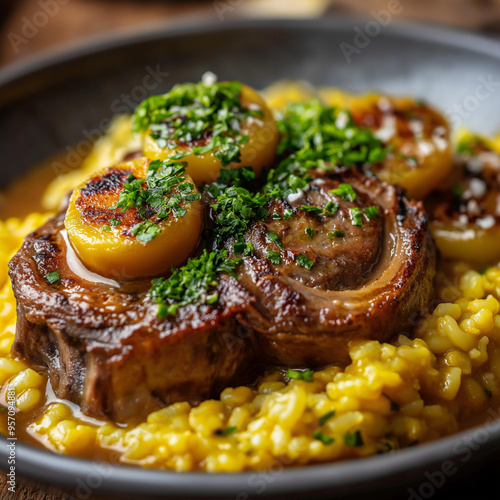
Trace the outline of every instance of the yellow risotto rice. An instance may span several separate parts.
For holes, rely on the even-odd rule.
[[[135,427],[121,428],[108,423],[100,426],[85,423],[74,417],[71,407],[64,403],[51,403],[29,427],[32,435],[59,452],[78,455],[95,446],[116,451],[123,462],[178,470],[236,471],[268,468],[279,462],[287,465],[326,461],[371,455],[438,438],[458,430],[459,419],[486,409],[491,399],[497,396],[500,376],[500,269],[496,266],[482,275],[458,263],[450,270],[457,279],[457,285],[446,284],[440,294],[458,297],[453,302],[441,303],[419,328],[415,340],[401,336],[394,345],[371,341],[358,343],[350,349],[352,363],[344,370],[334,367],[314,373],[314,382],[295,380],[285,383],[282,373],[277,371],[264,378],[257,388],[240,387],[224,389],[219,400],[206,401],[194,408],[187,403],[177,403],[151,414],[145,423]],[[2,288],[0,382],[16,390],[19,412],[30,411],[40,403],[46,380],[22,363],[8,358],[15,323],[14,300],[8,281]],[[12,220],[1,226],[1,238],[18,241],[21,223]],[[41,220],[41,216],[31,217],[33,229]],[[318,430],[325,441],[316,438]]]
[[[29,415],[29,431],[32,437],[56,451],[67,454],[88,455],[88,450],[110,450],[124,463],[183,471],[202,470],[213,472],[264,469],[279,465],[295,465],[373,455],[432,440],[454,432],[469,418],[484,412],[499,395],[500,375],[500,267],[491,267],[483,275],[461,263],[449,264],[438,272],[439,296],[442,300],[418,328],[414,340],[401,335],[394,344],[365,341],[350,346],[351,364],[344,369],[333,367],[314,373],[312,382],[286,379],[281,371],[272,372],[254,388],[242,387],[224,389],[219,400],[208,400],[193,408],[187,403],[177,403],[151,414],[143,424],[126,428],[107,423],[90,423],[75,413],[74,406],[63,402],[45,404],[46,376],[9,357],[15,329],[15,303],[7,273],[7,263],[27,233],[41,225],[50,214],[32,214],[24,220],[12,219],[0,223],[0,382],[3,404],[7,388],[15,389],[18,412]],[[44,200],[44,207],[54,209],[68,188],[77,184],[91,172],[112,162],[123,153],[131,137],[128,120],[118,120],[106,139],[100,141],[81,169],[63,176],[51,185]],[[0,432],[6,433],[6,414],[0,414]]]

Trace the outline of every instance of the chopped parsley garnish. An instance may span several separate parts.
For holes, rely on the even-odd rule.
[[[123,212],[133,207],[144,221],[135,225],[131,230],[131,234],[144,242],[148,242],[155,238],[161,231],[157,223],[168,218],[172,212],[177,217],[183,217],[187,211],[181,204],[186,203],[191,203],[200,199],[201,195],[197,193],[194,184],[186,180],[185,173],[186,164],[172,159],[168,160],[154,160],[149,163],[147,176],[146,180],[138,179],[132,174],[128,177],[128,182],[124,184],[116,205],[112,208],[116,210],[121,208]],[[117,219],[113,219],[112,226],[120,223]],[[176,158],[181,158],[185,155],[179,154]],[[154,216],[154,222],[148,219]]]
[[[119,200],[115,206],[112,209],[122,208],[122,212],[123,212],[130,208],[141,208],[144,203],[145,205],[148,197],[147,189],[142,187],[147,183],[144,179],[138,179],[131,173],[127,179],[127,183],[124,184],[119,196]]]
[[[314,438],[320,441],[324,444],[327,445],[332,444],[335,440],[335,439],[326,435],[317,429],[313,434]]]
[[[213,212],[214,226],[208,231],[208,238],[211,242],[213,251],[209,252],[205,249],[201,256],[189,259],[183,267],[172,269],[172,275],[168,278],[159,278],[154,280],[150,293],[150,298],[159,304],[158,317],[162,318],[176,314],[179,307],[192,303],[213,304],[218,300],[217,292],[213,289],[218,283],[218,277],[221,272],[226,272],[236,277],[234,270],[241,263],[241,259],[230,260],[226,250],[221,250],[222,242],[229,238],[234,238],[233,249],[235,254],[246,256],[253,254],[254,249],[252,243],[245,241],[243,235],[253,220],[263,220],[269,212],[264,208],[269,198],[258,192],[254,193],[245,187],[252,183],[255,177],[252,168],[242,168],[239,173],[234,169],[222,170],[218,180],[205,188],[216,199],[210,206]],[[144,236],[148,238],[148,232],[154,232],[153,226],[144,225]]]
[[[482,275],[485,275],[490,268],[489,266],[483,268],[479,270],[478,269],[478,273]]]
[[[332,410],[319,418],[319,425],[322,426],[326,424],[328,420],[330,420],[334,415],[335,417],[335,410]]]
[[[217,292],[213,289],[217,286],[219,273],[225,272],[235,277],[235,267],[241,263],[240,259],[229,260],[226,250],[211,253],[206,250],[198,257],[189,259],[183,267],[173,269],[170,278],[158,278],[153,281],[153,285],[149,293],[150,299],[159,304],[158,317],[163,318],[169,315],[175,315],[179,306],[195,303],[201,303],[212,304],[218,300]]]
[[[362,213],[360,208],[356,207],[350,209],[350,213],[351,221],[354,226],[361,226],[362,224]]]
[[[464,154],[470,156],[474,156],[475,148],[479,147],[483,147],[487,146],[482,138],[478,136],[470,135],[462,138],[458,143],[456,149],[458,153]]]
[[[105,225],[102,226],[102,231],[107,232],[107,231],[111,231],[111,227],[110,226],[105,224]]]
[[[368,220],[371,220],[375,218],[378,218],[380,215],[378,208],[375,206],[371,206],[364,208],[363,212]]]
[[[145,221],[135,225],[132,229],[131,232],[132,235],[137,237],[138,240],[147,243],[153,240],[161,231],[160,227],[156,224],[149,221]]]
[[[215,431],[215,435],[225,437],[230,435],[236,432],[237,431],[237,427],[235,426],[230,426],[232,427],[228,427],[225,429],[219,429]]]
[[[301,253],[296,256],[295,259],[296,262],[303,267],[309,270],[313,267],[314,263],[314,261],[308,258],[305,254]]]
[[[474,153],[473,149],[470,144],[465,140],[461,140],[457,145],[456,149],[457,153],[464,154],[470,156],[472,156]]]
[[[50,284],[53,284],[59,281],[60,281],[61,278],[59,270],[55,270],[46,274],[45,277]]]
[[[457,197],[461,197],[465,191],[465,187],[457,183],[455,183],[452,187],[451,189],[453,194]]]
[[[251,242],[247,242],[242,238],[236,241],[233,245],[233,251],[234,251],[236,255],[241,255],[246,256],[253,255],[254,249],[253,245]]]
[[[341,238],[345,236],[345,232],[342,230],[334,230],[334,231],[327,234],[327,237],[330,238]]]
[[[244,243],[243,234],[247,229],[250,223],[255,220],[262,220],[270,213],[265,208],[269,197],[250,189],[255,187],[255,174],[252,167],[244,167],[240,169],[234,168],[220,171],[220,177],[204,189],[216,199],[210,206],[215,217],[214,227],[211,233],[211,237],[214,249],[218,248],[223,240],[232,236],[237,240],[233,245],[233,249],[237,255],[243,254],[250,255],[254,252],[251,243]]]
[[[356,198],[356,194],[354,190],[350,184],[343,183],[338,186],[338,188],[330,190],[330,193],[332,193],[339,197],[344,201],[348,201],[351,202],[355,200]]]
[[[249,256],[253,255],[254,251],[254,247],[252,243],[250,242],[248,242],[246,246],[245,250],[243,253],[244,256]]]
[[[274,243],[282,250],[283,250],[283,246],[280,240],[279,235],[273,232],[267,232],[266,237],[266,241],[269,242]]]
[[[275,168],[269,171],[267,183],[264,187],[264,191],[274,198],[286,198],[290,195],[298,192],[306,187],[309,179],[308,171],[313,167],[313,165],[305,166],[298,163],[289,163],[286,159]]]
[[[234,254],[240,255],[244,252],[247,246],[246,242],[242,239],[241,240],[237,240],[233,245],[233,251],[236,253]]]
[[[279,265],[281,262],[280,252],[276,252],[269,250],[267,250],[267,257],[271,262],[271,263],[275,265]]]
[[[486,388],[485,387],[484,391],[487,396],[487,397],[491,399],[493,395],[492,391]]]
[[[278,127],[283,137],[278,149],[279,154],[287,153],[300,159],[315,160],[322,160],[347,166],[353,166],[382,161],[385,155],[382,144],[368,128],[362,128],[355,125],[351,115],[348,111],[340,111],[333,107],[322,105],[319,100],[314,99],[309,102],[303,103],[293,103],[288,106],[283,116],[278,122]],[[339,126],[337,119],[340,112],[347,118],[346,123]]]
[[[327,168],[331,165],[360,166],[381,162],[386,157],[386,151],[381,141],[376,138],[370,129],[356,126],[349,112],[340,111],[333,107],[322,105],[319,100],[314,99],[309,102],[291,103],[277,122],[282,138],[277,150],[278,156],[282,159],[278,166],[270,171],[264,191],[269,192],[274,198],[285,197],[305,187],[310,177],[309,170],[319,168]],[[346,116],[342,124],[337,119],[340,113]]]
[[[110,225],[113,227],[115,227],[121,224],[121,221],[115,218],[112,218],[110,221]]]
[[[338,210],[339,208],[339,204],[331,201],[329,201],[325,206],[324,210],[324,214],[330,216],[334,215]]]
[[[231,186],[218,196],[216,202],[210,205],[215,215],[215,224],[216,228],[215,235],[216,243],[228,237],[239,237],[246,231],[250,223],[254,220],[262,220],[268,215],[268,211],[264,208],[267,202],[268,198],[260,193],[251,193],[248,189],[241,187],[233,187]]]
[[[353,432],[347,432],[344,436],[344,441],[347,446],[354,447],[359,447],[364,445],[364,441],[360,430],[357,430]]]
[[[206,186],[205,190],[211,194],[215,198],[221,195],[229,187],[243,187],[248,189],[257,187],[255,181],[255,173],[252,167],[243,167],[239,168],[233,168],[221,169],[219,172],[219,178],[214,182]]]
[[[249,136],[242,133],[242,123],[252,117],[263,117],[262,110],[250,110],[243,107],[240,100],[243,84],[232,81],[220,83],[189,83],[176,85],[166,94],[149,97],[138,106],[133,117],[133,129],[137,132],[148,132],[161,148],[175,149],[178,143],[194,144],[192,150],[195,155],[201,155],[210,152],[221,161],[222,167],[241,162],[240,153],[241,146],[248,142]]]
[[[307,370],[303,371],[288,369],[286,373],[286,377],[291,378],[289,379],[302,380],[308,382],[312,382],[315,380],[313,379],[314,371],[312,370]]]
[[[158,315],[163,318],[176,313],[179,307],[192,303],[211,304],[218,300],[216,289],[219,273],[228,272],[235,277],[235,269],[242,259],[230,260],[222,244],[231,238],[234,254],[244,256],[253,254],[253,247],[243,236],[254,221],[263,221],[269,216],[268,205],[273,199],[285,199],[291,194],[307,190],[311,169],[329,169],[338,165],[367,167],[384,159],[388,151],[369,129],[356,126],[349,113],[314,102],[291,104],[277,125],[283,138],[277,149],[278,166],[268,172],[265,185],[260,188],[252,167],[222,169],[218,180],[204,188],[213,198],[210,205],[213,224],[205,233],[211,253],[205,249],[201,256],[189,259],[183,267],[173,269],[171,277],[155,279],[149,296],[159,305]],[[243,121],[263,113],[243,108],[240,101],[241,83],[230,82],[222,84],[207,83],[179,85],[166,95],[150,97],[138,107],[133,120],[135,131],[149,133],[160,147],[174,149],[180,141],[192,146],[194,154],[213,153],[224,166],[240,161],[240,147],[249,140],[241,131]],[[166,162],[152,163],[146,181],[129,177],[116,208],[135,208],[145,220],[132,229],[139,239],[146,241],[154,238],[161,227],[158,222],[172,214],[181,218],[186,212],[185,203],[199,198],[194,186],[183,179],[185,164],[179,162],[184,154],[179,154]],[[310,214],[332,216],[339,210],[339,204],[329,201],[324,208],[305,204],[299,208]],[[342,200],[353,201],[357,195],[349,184],[340,184],[335,192]],[[289,221],[297,210],[289,205],[284,210],[271,212],[270,219]],[[295,257],[296,264],[310,270],[316,263],[302,252]],[[282,250],[283,246],[277,233],[268,231],[265,240]],[[267,258],[274,266],[281,263],[281,253],[266,249]],[[301,372],[289,371],[289,377],[312,381],[312,371]],[[362,225],[363,210],[351,208],[351,217],[356,225]],[[338,238],[345,236],[344,231],[335,231],[327,236]],[[304,232],[313,239],[316,230],[308,226]],[[167,166],[171,167],[170,176],[166,175]],[[364,213],[368,219],[374,212]]]
[[[302,205],[300,208],[305,211],[313,214],[318,215],[323,213],[323,209],[321,207],[315,206],[306,205]]]

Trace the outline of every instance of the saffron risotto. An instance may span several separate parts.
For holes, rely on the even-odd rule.
[[[47,376],[10,357],[16,322],[15,302],[7,272],[8,263],[26,235],[44,223],[57,208],[67,192],[99,168],[115,163],[127,152],[138,148],[126,117],[117,117],[105,137],[98,141],[80,168],[59,177],[49,186],[43,199],[43,213],[34,213],[23,219],[0,220],[0,400],[4,405],[7,390],[14,390],[19,419],[25,426],[31,440],[60,453],[88,457],[112,457],[113,461],[146,467],[188,471],[232,472],[270,468],[279,464],[290,466],[367,456],[391,451],[436,439],[454,432],[467,425],[485,420],[487,411],[500,396],[500,266],[494,266],[479,272],[464,263],[450,262],[439,265],[437,277],[437,298],[433,312],[418,324],[414,338],[401,335],[393,344],[368,341],[353,343],[350,347],[351,363],[344,369],[332,367],[314,373],[309,381],[288,379],[284,371],[276,370],[261,379],[255,387],[226,388],[217,400],[208,400],[195,407],[185,402],[173,404],[149,415],[146,422],[121,426],[84,417],[75,405],[55,399],[47,382]],[[282,85],[269,88],[266,94],[269,104],[277,110],[289,101],[302,99],[313,91],[306,86]],[[333,89],[321,89],[320,94],[327,102],[338,104],[349,97]],[[0,412],[0,433],[7,434],[7,412]],[[500,152],[500,137],[491,143]]]

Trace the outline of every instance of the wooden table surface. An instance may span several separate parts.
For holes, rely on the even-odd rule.
[[[217,11],[215,2],[199,0],[195,1],[147,1],[75,0],[55,0],[60,8],[47,17],[44,25],[30,32],[28,24],[36,19],[45,19],[40,13],[43,0],[0,0],[0,65],[4,65],[34,54],[41,50],[61,45],[93,34],[112,31],[163,19],[167,25],[178,22],[178,16],[187,14],[203,16],[208,20],[221,20],[221,11]],[[420,0],[416,2],[401,0],[402,11],[399,17],[415,20],[431,21],[480,30],[500,33],[500,0]],[[241,2],[222,0],[228,8],[222,12],[224,18],[248,16],[269,16],[284,15],[302,17],[341,13],[370,15],[373,11],[378,12],[387,7],[387,0],[275,0],[248,0]],[[15,498],[21,500],[53,500],[68,499],[101,500],[110,496],[98,496],[75,490],[65,490],[18,477],[16,494],[8,492],[5,475],[0,474],[0,500]],[[460,486],[434,496],[440,499],[451,498],[455,500],[469,496],[477,498],[500,498],[500,489],[495,480],[489,482],[488,477],[496,478],[499,471],[497,466],[493,465],[492,472],[481,479],[480,484],[471,479]]]

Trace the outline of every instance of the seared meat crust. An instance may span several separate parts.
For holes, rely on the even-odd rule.
[[[85,413],[118,421],[140,420],[152,411],[176,401],[197,402],[216,395],[226,386],[249,382],[259,368],[256,362],[294,367],[321,367],[332,363],[348,364],[348,343],[362,339],[389,340],[400,333],[409,333],[427,307],[432,293],[435,268],[435,251],[421,203],[407,200],[397,187],[366,177],[351,168],[335,172],[313,171],[308,189],[295,201],[275,200],[268,205],[269,215],[266,220],[253,222],[244,238],[253,245],[254,253],[237,268],[239,280],[222,274],[218,286],[218,303],[214,305],[192,305],[181,307],[175,317],[157,319],[157,306],[147,298],[150,280],[120,283],[117,288],[112,282],[92,282],[75,273],[67,258],[68,252],[64,236],[64,214],[59,215],[29,236],[10,264],[10,273],[18,306],[18,322],[13,354],[41,366],[48,366],[52,385],[57,396],[80,404]],[[379,216],[370,219],[364,215],[362,225],[353,224],[351,208],[362,210],[376,206]],[[343,199],[332,192],[341,183],[350,183],[357,195],[355,200]],[[329,202],[338,203],[338,209],[330,215],[316,214],[303,208],[307,206],[325,207]],[[51,285],[45,275],[59,269],[61,280]],[[301,254],[314,263],[309,270],[297,261]],[[267,251],[279,254],[281,262],[272,264]],[[227,250],[233,252],[232,241],[227,241]],[[271,232],[278,236],[278,240],[268,239]]]
[[[12,354],[49,368],[50,379],[57,396],[80,404],[84,412],[99,417],[108,417],[120,421],[136,418],[141,419],[154,410],[176,401],[190,401],[194,403],[215,395],[226,386],[244,381],[254,354],[252,345],[235,320],[236,313],[243,312],[254,299],[234,278],[222,275],[218,288],[220,299],[216,306],[182,306],[174,319],[161,320],[156,318],[157,306],[146,299],[150,282],[122,284],[119,289],[107,284],[87,281],[71,271],[66,258],[66,244],[61,234],[64,219],[61,214],[27,237],[22,248],[10,263],[13,286],[18,305],[18,327]],[[62,279],[52,286],[43,276],[58,269]]]

